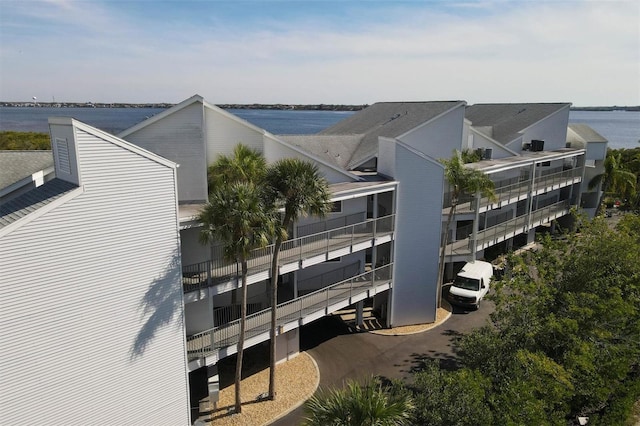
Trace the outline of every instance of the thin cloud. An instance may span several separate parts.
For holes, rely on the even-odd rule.
[[[306,14],[301,10],[288,11],[287,19],[279,19],[277,9],[236,17],[219,12],[218,2],[188,2],[200,15],[196,18],[183,13],[163,20],[119,8],[118,3],[48,2],[39,14],[14,2],[9,14],[16,19],[2,18],[2,34],[0,100],[28,100],[36,92],[56,92],[56,99],[131,102],[179,101],[198,92],[214,102],[368,103],[380,100],[466,99],[472,102],[513,101],[572,101],[577,104],[639,104],[640,42],[638,26],[640,7],[632,2],[438,2],[432,3],[344,2],[340,13]],[[303,8],[304,4],[274,2],[273,7]],[[30,30],[32,37],[12,37]],[[4,27],[5,20],[14,20],[13,26]]]

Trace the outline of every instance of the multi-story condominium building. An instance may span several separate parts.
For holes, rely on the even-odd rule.
[[[466,105],[465,101],[377,103],[316,135],[273,135],[195,96],[119,134],[117,138],[72,120],[51,119],[57,178],[27,193],[45,201],[29,208],[20,196],[3,205],[0,221],[0,261],[13,265],[2,273],[2,289],[18,310],[39,297],[25,298],[18,271],[41,270],[39,288],[52,288],[59,294],[55,312],[64,328],[65,321],[86,322],[88,338],[105,345],[93,358],[125,374],[131,367],[144,376],[147,362],[157,362],[164,379],[144,386],[164,386],[159,393],[174,392],[166,407],[175,402],[185,412],[188,380],[192,408],[203,393],[215,393],[218,361],[237,352],[240,306],[238,264],[223,259],[220,244],[202,245],[198,238],[201,228],[195,217],[208,198],[207,167],[220,154],[230,155],[238,142],[260,151],[269,163],[290,156],[315,162],[330,185],[334,210],[324,219],[306,217],[294,225],[280,255],[277,346],[279,359],[285,360],[299,352],[299,327],[347,306],[354,306],[360,319],[364,301],[370,302],[389,327],[435,321],[439,254],[443,233],[449,232],[446,261],[450,272],[460,262],[484,257],[485,251],[530,243],[536,227],[566,216],[573,205],[594,209],[598,192],[586,192],[586,179],[601,169],[607,142],[589,129],[573,127],[567,135],[569,104]],[[443,230],[450,200],[441,160],[464,149],[481,152],[483,160],[467,165],[485,171],[496,183],[497,202],[471,196],[461,201],[450,230]],[[255,250],[250,259],[246,348],[269,339],[268,284],[272,247]],[[56,340],[58,329],[39,327],[36,315],[23,322],[3,313],[3,320],[16,343],[30,330]],[[59,134],[63,133],[76,153],[80,181],[62,177],[70,166],[60,158]],[[96,344],[83,345],[82,326],[75,324],[67,330],[75,356],[82,356]],[[57,344],[51,369],[58,378],[69,364]],[[116,397],[126,398],[127,385],[116,377],[104,382],[110,393],[116,388],[125,390]],[[12,415],[18,416],[27,405],[3,391],[2,398],[15,407]],[[71,302],[78,287],[89,287],[93,293],[83,293],[78,316]],[[136,423],[135,416],[123,402],[118,423]],[[24,351],[8,349],[3,343],[2,361],[11,362]],[[107,338],[112,327],[123,329],[119,346]],[[75,204],[84,197],[95,203],[95,213]],[[109,319],[100,311],[111,312],[114,303],[125,313]],[[151,274],[124,275],[133,264]],[[43,235],[42,241],[22,236],[27,231]],[[182,411],[172,424],[186,423],[188,416]],[[159,424],[174,420],[158,410]],[[58,192],[38,194],[54,185],[63,186]],[[129,350],[126,358],[117,353],[120,347]],[[171,360],[153,357],[171,352]],[[91,334],[92,326],[101,328],[99,336]],[[49,251],[51,259],[40,258]]]

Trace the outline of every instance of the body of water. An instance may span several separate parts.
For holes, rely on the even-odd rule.
[[[41,107],[37,108],[15,107],[0,107],[0,130],[48,132],[48,118],[54,116],[72,117],[110,133],[116,134],[162,111],[158,108],[61,108]],[[350,116],[353,112],[286,110],[263,110],[233,109],[230,112],[274,134],[311,134],[316,133]],[[569,119],[570,123],[585,123],[609,140],[609,148],[631,148],[640,147],[640,112],[614,111],[571,111]]]
[[[640,112],[634,111],[570,111],[569,123],[580,123],[589,125],[589,126],[609,141],[608,147],[617,149],[626,148],[640,148]]]

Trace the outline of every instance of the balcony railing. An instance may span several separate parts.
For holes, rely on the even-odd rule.
[[[286,241],[282,245],[279,260],[281,265],[299,262],[312,257],[348,247],[393,233],[395,224],[395,215],[389,215],[376,219],[366,220],[362,222]],[[240,263],[225,260],[222,255],[222,247],[214,247],[213,252],[214,261],[206,261],[183,267],[183,288],[185,293],[191,291],[236,279],[240,274]],[[273,244],[263,248],[253,250],[248,261],[249,275],[269,271],[273,253]]]
[[[297,287],[300,289],[298,294],[309,293],[316,290],[305,290],[308,288],[315,288],[324,287],[330,284],[348,279],[361,273],[361,261],[357,261],[343,267],[333,270],[302,280],[297,280]]]
[[[366,219],[366,213],[365,211],[338,217],[327,220],[304,225],[298,226],[297,229],[297,236],[300,237],[315,234],[342,227],[359,223]]]
[[[581,180],[582,176],[582,167],[578,167],[566,170],[559,168],[542,172],[534,177],[533,193],[539,193],[544,192],[556,187],[559,188],[573,184],[577,179]],[[498,202],[520,199],[527,196],[530,190],[530,181],[526,180],[502,186],[497,186],[494,190]],[[457,209],[458,212],[471,212],[475,211],[475,203],[472,196],[468,196],[460,200]],[[497,203],[489,200],[487,197],[482,197],[480,201],[480,208],[486,207],[491,204]],[[443,213],[448,214],[447,208],[451,207],[450,200],[450,195],[448,192],[445,197],[445,203]],[[514,180],[507,180],[501,182],[511,182]]]
[[[478,232],[477,243],[478,249],[481,249],[506,239],[508,235],[521,233],[526,231],[537,224],[541,224],[547,222],[561,213],[564,214],[569,211],[569,202],[565,200],[532,211],[531,216],[526,215],[515,218]]]
[[[343,302],[348,302],[352,298],[370,290],[374,290],[380,286],[391,283],[392,277],[393,263],[337,283],[301,297],[279,304],[277,311],[277,325],[280,326],[304,319],[309,315],[321,312],[328,314],[335,310],[331,307]],[[220,349],[232,346],[238,343],[240,328],[240,319],[187,337],[187,347],[189,360],[204,358]],[[271,313],[270,308],[247,316],[246,324],[245,341],[268,332],[270,328]]]
[[[564,200],[532,211],[530,215],[526,214],[506,221],[480,231],[477,234],[477,249],[480,250],[518,234],[525,232],[534,227],[547,222],[561,215],[568,214],[570,207],[568,200]],[[460,239],[447,245],[446,252],[446,256],[455,255],[469,255],[473,249],[473,235],[468,238]]]

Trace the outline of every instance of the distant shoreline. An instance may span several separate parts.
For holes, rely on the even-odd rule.
[[[28,108],[39,108],[43,107],[58,108],[160,108],[165,109],[173,106],[176,104],[164,103],[85,103],[63,102],[38,102],[34,104],[33,102],[9,102],[1,101],[0,106],[5,107]],[[296,104],[218,104],[217,106],[223,109],[243,109],[276,110],[297,110],[320,111],[360,111],[369,105],[308,104],[304,105]]]
[[[166,109],[176,105],[169,103],[86,103],[64,102],[55,103],[53,102],[39,102],[35,104],[32,102],[12,102],[0,101],[0,107],[7,107],[29,108],[38,107],[81,108],[153,108]],[[370,106],[368,105],[316,104],[218,104],[217,106],[223,109],[288,110],[329,111],[358,111]],[[571,111],[640,111],[640,106],[587,106],[585,107],[571,107]]]

